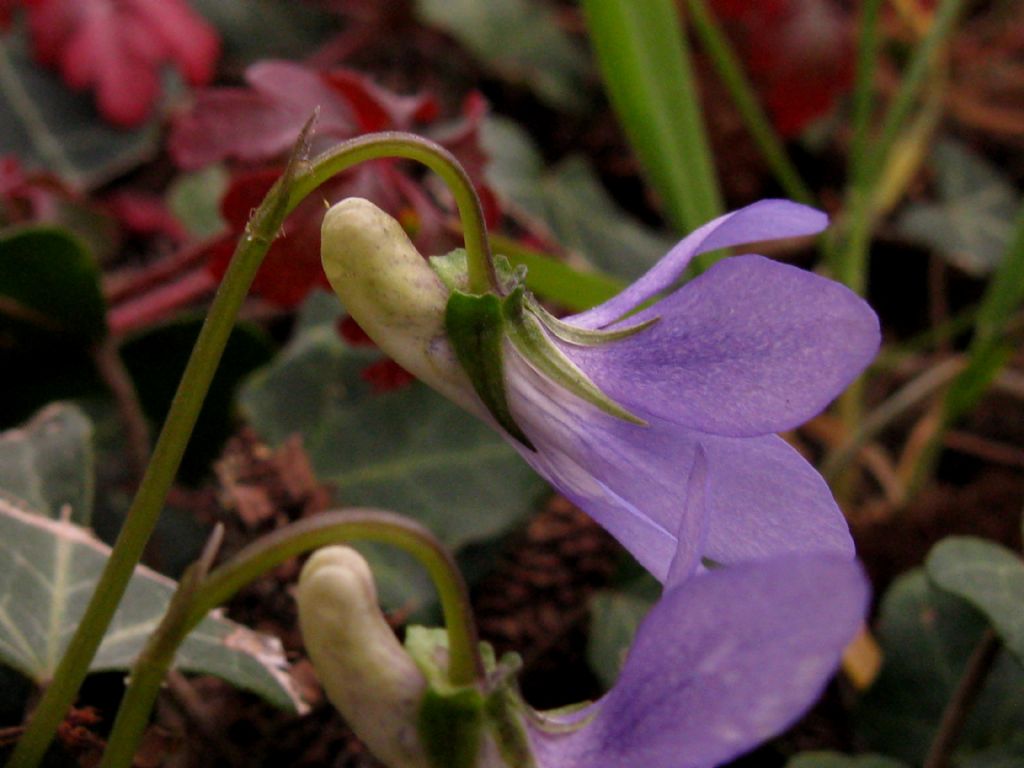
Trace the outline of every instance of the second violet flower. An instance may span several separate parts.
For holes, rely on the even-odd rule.
[[[867,304],[845,287],[814,274],[752,254],[726,259],[675,291],[671,290],[696,255],[741,244],[819,233],[828,223],[823,213],[785,200],[765,200],[714,220],[687,236],[637,281],[604,305],[558,321],[538,308],[511,276],[501,307],[515,306],[516,315],[495,341],[501,364],[499,382],[481,383],[463,349],[455,348],[445,314],[452,296],[462,297],[457,261],[433,259],[436,272],[416,250],[398,223],[366,200],[348,199],[334,206],[324,218],[322,252],[326,276],[351,315],[387,354],[416,376],[503,433],[531,466],[608,530],[658,579],[666,580],[680,537],[691,537],[704,559],[726,564],[799,552],[837,552],[852,556],[853,548],[845,520],[818,472],[775,433],[795,427],[823,409],[873,358],[879,343],[878,320]],[[693,473],[702,477],[708,515],[705,523],[690,519],[682,510]]]

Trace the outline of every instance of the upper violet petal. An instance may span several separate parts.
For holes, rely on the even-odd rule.
[[[666,592],[641,625],[617,684],[604,698],[585,711],[590,720],[579,730],[558,734],[531,728],[531,738],[540,768],[588,768],[597,764],[609,768],[711,768],[743,753],[791,724],[817,697],[835,669],[844,647],[856,632],[866,609],[868,590],[862,570],[853,560],[825,555],[804,555],[736,566],[699,575]]]
[[[670,288],[681,276],[693,257],[714,250],[750,243],[818,233],[827,227],[828,219],[822,212],[787,200],[770,199],[757,202],[739,210],[724,215],[696,229],[677,244],[645,274],[619,294],[603,304],[569,318],[572,323],[584,328],[600,328],[622,317],[645,301]]]
[[[564,351],[608,396],[641,418],[666,420],[707,433],[734,436],[761,435],[792,428],[821,411],[871,360],[880,344],[877,316],[863,300],[840,284],[815,274],[757,256],[728,258],[660,302],[624,322],[631,325],[657,316],[661,319],[652,326],[627,338],[596,346],[560,345]]]

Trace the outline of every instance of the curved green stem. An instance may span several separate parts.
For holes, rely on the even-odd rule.
[[[481,684],[485,675],[466,585],[452,557],[428,529],[415,522],[392,513],[367,508],[326,513],[292,524],[258,540],[204,578],[191,571],[183,581],[160,626],[151,637],[131,673],[131,681],[118,713],[101,768],[127,768],[147,722],[159,688],[181,642],[210,611],[227,601],[241,588],[287,559],[327,545],[360,540],[390,544],[406,551],[419,560],[433,580],[439,596],[449,639],[449,679],[454,686]]]
[[[305,145],[308,127],[282,177],[269,193],[248,224],[210,308],[156,444],[150,462],[95,591],[45,693],[9,761],[7,768],[36,768],[79,689],[156,524],[240,308],[259,267],[286,216],[301,200],[331,176],[366,160],[397,156],[417,160],[438,173],[451,187],[463,220],[472,289],[484,292],[498,285],[490,259],[481,207],[467,175],[450,153],[433,143],[416,136],[397,133],[372,134],[347,141],[309,163],[300,155]]]
[[[453,155],[441,146],[424,138],[399,132],[382,132],[349,140],[315,158],[303,172],[297,174],[289,197],[287,210],[291,211],[317,187],[336,174],[361,162],[386,157],[399,157],[420,162],[439,175],[451,192],[457,206],[464,236],[468,262],[469,289],[472,293],[503,292],[494,268],[481,204],[469,176]]]

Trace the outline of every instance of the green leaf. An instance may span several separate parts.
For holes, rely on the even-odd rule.
[[[651,185],[661,198],[666,216],[679,232],[689,232],[721,214],[722,204],[712,157],[703,122],[699,95],[680,16],[672,0],[583,0],[582,4],[592,45],[614,109]]]
[[[26,506],[52,519],[60,517],[65,506],[71,509],[71,520],[81,525],[89,525],[92,510],[94,459],[93,455],[91,422],[76,406],[55,403],[44,409],[23,427],[0,433],[0,491],[16,498]]]
[[[526,85],[535,91],[540,98],[555,107],[577,111],[585,107],[586,81],[589,64],[584,50],[563,32],[553,11],[545,4],[532,0],[417,0],[418,15],[428,24],[447,31],[483,62],[508,80]]]
[[[858,735],[869,748],[916,765],[922,761],[936,733],[941,715],[987,623],[967,602],[931,586],[922,568],[898,578],[882,602],[877,630],[885,661],[878,679],[859,704],[856,721]],[[1009,654],[1003,654],[997,661],[968,718],[957,752],[958,759],[1005,742],[1024,728],[1024,671]]]
[[[906,764],[888,757],[877,755],[850,756],[834,752],[819,751],[821,752],[803,752],[791,758],[786,764],[786,768],[907,768]]]
[[[0,237],[0,327],[14,326],[13,332],[18,335],[25,330],[41,331],[87,341],[96,341],[106,334],[106,306],[100,285],[101,276],[98,266],[80,242],[62,229],[35,226],[17,230]]]
[[[5,127],[0,133],[0,155],[12,154],[30,166],[41,167],[56,173],[73,186],[84,189],[95,188],[156,154],[160,136],[160,118],[155,118],[139,129],[130,131],[112,127],[99,116],[94,107],[92,94],[76,92],[67,87],[56,74],[39,66],[29,56],[24,33],[12,32],[0,39],[0,124]]]
[[[81,619],[87,600],[109,556],[111,550],[82,528],[64,520],[52,520],[0,499],[0,660],[43,686],[51,679],[68,640]],[[188,636],[176,656],[175,667],[187,672],[217,675],[242,688],[253,691],[276,706],[295,712],[301,708],[300,700],[290,687],[279,642],[221,618],[207,618]],[[138,567],[89,671],[128,670],[162,615],[174,589],[174,582],[144,568]]]
[[[301,435],[318,477],[333,486],[338,503],[348,506],[366,505],[384,508],[419,519],[455,551],[488,541],[522,522],[546,487],[497,433],[419,383],[376,395],[362,374],[366,367],[383,359],[377,350],[350,348],[339,336],[335,327],[342,310],[335,297],[319,292],[306,301],[300,321],[300,330],[271,365],[254,375],[242,389],[240,405],[253,427],[273,445],[296,433]],[[421,572],[402,569],[412,580],[406,582],[406,595],[396,590],[399,602],[390,601],[382,588],[385,603],[406,606],[408,594],[430,594]]]
[[[619,277],[633,280],[658,260],[675,242],[674,238],[652,231],[623,212],[608,195],[591,166],[579,156],[570,157],[553,168],[546,168],[538,151],[524,131],[513,122],[491,117],[484,124],[481,136],[482,143],[491,160],[486,173],[489,182],[503,199],[545,225],[560,244],[600,269]]]
[[[615,682],[639,625],[656,600],[659,592],[658,586],[650,577],[642,577],[631,582],[620,589],[600,591],[593,596],[590,606],[590,629],[588,637],[587,658],[591,667],[605,686],[610,688]]]
[[[1013,184],[994,166],[960,142],[949,139],[936,143],[931,161],[937,176],[938,202],[910,205],[896,222],[897,229],[903,236],[932,248],[951,263],[972,275],[983,276],[993,272],[1007,253],[1013,232],[1018,196]]]
[[[229,174],[224,165],[214,164],[200,170],[178,176],[170,186],[167,193],[167,199],[171,211],[192,235],[199,238],[207,238],[218,234],[224,230],[226,225],[220,211],[220,200],[228,184]]]
[[[972,537],[950,537],[939,543],[930,553],[926,563],[927,574],[937,586],[962,598],[982,612],[1002,639],[1006,647],[1024,664],[1024,564],[1019,555],[995,543]]]

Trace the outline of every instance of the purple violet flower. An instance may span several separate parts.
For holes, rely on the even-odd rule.
[[[866,303],[839,283],[753,254],[726,259],[672,292],[691,259],[698,254],[742,244],[817,233],[827,226],[825,214],[785,200],[765,200],[714,220],[683,239],[647,273],[613,299],[589,311],[556,321],[531,303],[523,313],[548,357],[527,355],[509,330],[501,342],[501,388],[510,419],[483,399],[454,348],[444,312],[456,290],[428,268],[396,222],[367,201],[349,199],[333,207],[325,217],[322,254],[328,278],[350,313],[371,337],[403,367],[503,433],[531,466],[608,530],[655,576],[664,582],[677,551],[677,532],[688,529],[682,508],[699,451],[706,456],[708,525],[701,525],[700,556],[723,564],[798,552],[829,551],[852,557],[853,548],[846,523],[819,473],[775,433],[795,427],[823,409],[872,359],[880,342],[877,317]],[[569,372],[569,385],[541,363],[554,359],[557,370]]]

